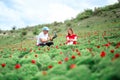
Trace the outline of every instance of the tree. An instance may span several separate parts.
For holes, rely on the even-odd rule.
[[[117,1],[120,3],[120,0]]]
[[[53,26],[57,26],[59,23],[55,21],[53,24],[55,25]]]
[[[77,20],[82,20],[88,18],[93,15],[93,11],[90,9],[88,9],[83,12],[77,15]]]
[[[13,26],[12,29],[13,31],[16,30],[16,26]]]
[[[10,30],[11,33],[15,32],[16,28],[16,26],[13,26],[11,32]]]

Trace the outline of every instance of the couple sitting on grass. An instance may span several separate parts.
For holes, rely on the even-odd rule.
[[[49,33],[49,28],[48,27],[44,27],[43,26],[42,31],[37,37],[37,46],[50,46],[54,44],[53,42],[53,38],[54,40],[57,36],[55,32],[54,36],[50,36]],[[66,37],[67,41],[66,42],[67,45],[73,45],[77,44],[77,37],[73,32],[72,28],[69,28],[68,31],[68,35]]]

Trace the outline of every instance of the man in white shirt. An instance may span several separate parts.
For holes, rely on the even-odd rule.
[[[45,45],[49,46],[53,45],[53,42],[52,42],[55,37],[56,39],[57,35],[53,35],[55,36],[51,38],[48,33],[49,32],[49,28],[47,27],[43,27],[42,30],[43,30],[37,37],[37,45],[40,46],[47,46]]]

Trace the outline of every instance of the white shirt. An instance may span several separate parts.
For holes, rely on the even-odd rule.
[[[46,40],[48,39],[48,34],[44,34],[42,31],[37,37],[37,45],[38,45],[43,42],[40,41],[40,38]]]

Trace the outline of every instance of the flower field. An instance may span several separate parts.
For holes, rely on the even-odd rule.
[[[6,48],[0,51],[0,80],[120,80],[120,32],[119,33],[120,28],[116,28],[118,29],[110,29],[103,31],[97,31],[87,32],[81,35],[81,32],[77,32],[78,36],[78,43],[77,45],[69,46],[65,45],[64,36],[58,36],[58,39],[62,37],[62,39],[58,41],[56,39],[55,45],[50,47],[41,47],[33,46],[31,49],[28,45],[28,47],[20,48],[14,47],[10,48]],[[31,44],[34,45],[34,44],[35,43]]]
[[[120,2],[112,5],[104,6],[106,7],[95,8],[94,11],[91,9],[86,10],[83,12],[77,15],[76,18],[71,18],[71,20],[66,20],[63,22],[55,22],[48,24],[44,24],[23,28],[16,30],[14,29],[9,31],[9,30],[4,31],[0,30],[0,80],[120,80],[120,6]],[[41,31],[43,26],[47,26],[50,28],[50,32],[49,30],[50,35],[56,32],[58,36],[54,41],[54,45],[50,47],[45,46],[45,47],[36,46],[36,40],[34,39],[36,35],[38,35]],[[78,38],[77,40],[77,44],[75,45],[66,45],[66,39],[67,31],[68,27],[71,27],[74,31]]]

